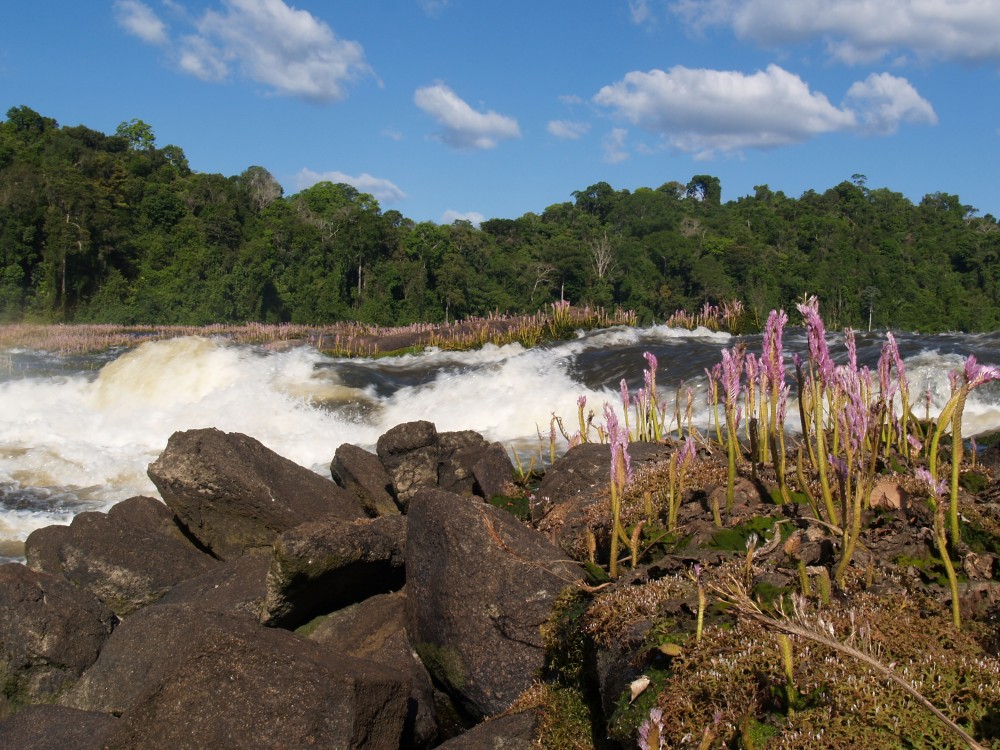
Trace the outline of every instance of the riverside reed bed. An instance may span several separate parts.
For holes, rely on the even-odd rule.
[[[48,351],[60,354],[79,354],[134,347],[145,342],[184,336],[218,336],[237,343],[279,347],[295,343],[310,345],[331,356],[354,357],[386,356],[432,347],[455,350],[473,349],[488,344],[502,345],[516,342],[528,346],[570,336],[574,330],[637,324],[636,314],[630,311],[573,307],[563,300],[531,316],[492,315],[439,324],[417,323],[407,326],[390,328],[345,321],[321,326],[289,323],[273,324],[253,323],[192,326],[89,324],[48,324],[20,323],[0,325],[0,351],[21,348]]]
[[[992,591],[1000,539],[1000,524],[964,488],[968,479],[984,476],[963,452],[962,411],[970,391],[1000,378],[1000,369],[978,363],[971,355],[950,377],[952,395],[935,421],[912,412],[907,374],[894,338],[888,333],[875,372],[858,365],[852,332],[846,331],[848,363],[836,367],[830,355],[817,299],[807,297],[797,307],[808,335],[808,351],[787,363],[781,336],[789,317],[782,311],[770,312],[759,356],[736,343],[707,374],[711,422],[703,434],[690,421],[690,394],[676,393],[672,412],[656,388],[657,359],[647,352],[643,387],[633,393],[621,382],[621,405],[604,405],[604,423],[596,423],[583,398],[578,401],[580,432],[567,437],[571,444],[596,441],[609,447],[608,506],[590,521],[592,586],[571,596],[549,626],[555,674],[567,674],[558,657],[581,632],[604,649],[620,643],[645,671],[619,703],[605,730],[617,743],[647,750],[662,748],[1000,748],[1000,635],[996,627],[1000,600],[985,594],[988,606],[976,608],[976,592]],[[589,738],[568,728],[565,690],[584,683],[566,679],[544,686],[547,728],[558,747],[588,747]],[[629,445],[640,440],[672,443],[676,448],[666,466],[636,474],[630,465]],[[873,503],[876,485],[888,480],[910,499],[911,506],[879,510]],[[705,484],[726,488],[700,499],[712,521],[677,517],[682,497],[690,504]],[[756,488],[767,499],[753,512],[735,502],[737,480]],[[794,446],[784,427],[793,384],[800,418]],[[688,560],[673,574],[648,575],[666,560]],[[807,545],[830,549],[828,560],[805,562]],[[975,563],[986,553],[989,568],[974,575]],[[899,543],[881,544],[891,528]]]

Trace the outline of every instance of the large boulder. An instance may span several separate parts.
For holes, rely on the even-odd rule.
[[[114,506],[108,513],[86,512],[76,515],[69,526],[51,526],[32,532],[25,544],[26,561],[32,569],[63,576],[74,584],[90,591],[122,618],[160,598],[179,582],[205,572],[219,563],[214,558],[198,549],[183,537],[173,519],[173,513],[160,501],[146,497],[133,497]]]
[[[0,667],[0,689],[9,707],[14,710],[25,704],[50,700],[72,685],[97,658],[103,644],[111,633],[115,619],[113,613],[93,595],[59,577],[33,570],[19,563],[0,564]]]
[[[461,495],[475,495],[488,499],[504,493],[505,485],[510,484],[513,474],[513,466],[504,448],[498,443],[488,443],[480,434],[473,431],[439,433],[440,462],[438,473],[438,486],[442,489]]]
[[[188,604],[203,610],[240,613],[257,620],[260,616],[266,593],[266,580],[271,560],[265,555],[248,555],[223,562],[200,576],[188,579],[174,586],[169,593],[160,600],[159,604]]]
[[[266,583],[266,595],[261,614],[261,621],[273,626],[295,627],[317,616],[372,596],[401,588],[404,582],[404,560],[407,526],[404,516],[396,515],[362,520],[348,521],[332,518],[303,524],[280,535],[275,542]]]
[[[398,514],[400,511],[392,495],[392,480],[383,466],[377,455],[351,444],[343,444],[337,448],[330,469],[334,482],[355,494],[367,514],[372,517]]]
[[[392,670],[375,663],[347,657],[286,630],[267,628],[241,616],[200,611],[176,606],[158,605],[140,611],[122,625],[123,635],[105,650],[109,657],[94,665],[95,680],[76,698],[89,697],[111,710],[121,710],[121,718],[106,743],[108,750],[123,749],[304,747],[399,748],[407,713],[410,684]]]
[[[411,686],[409,713],[402,746],[409,748],[429,747],[437,739],[438,733],[435,706],[435,692],[429,675],[413,649],[406,634],[406,590],[387,594],[377,595],[321,618],[309,628],[309,638],[348,656],[374,661],[387,666],[408,678]]]
[[[438,483],[438,469],[440,461],[440,449],[437,430],[433,423],[421,420],[397,425],[379,437],[376,446],[377,455],[392,480],[395,494],[401,508],[405,511],[411,499],[421,488],[436,487]]]
[[[105,740],[113,730],[117,720],[113,715],[79,710],[50,704],[39,704],[26,707],[7,720],[0,723],[0,747],[21,750],[103,750]]]
[[[577,584],[583,577],[579,567],[565,561],[565,556],[539,533],[521,524],[512,516],[485,503],[438,490],[422,490],[411,501],[406,551],[408,630],[412,644],[434,678],[449,691],[471,717],[497,714],[509,707],[537,676],[546,661],[540,629],[551,613],[555,599],[564,587]]]
[[[190,534],[219,559],[231,559],[247,552],[268,551],[279,534],[304,522],[332,515],[346,519],[366,517],[364,510],[353,494],[317,474],[278,455],[253,438],[237,433],[225,433],[216,429],[199,429],[173,433],[160,457],[148,467],[148,473],[164,500]]]

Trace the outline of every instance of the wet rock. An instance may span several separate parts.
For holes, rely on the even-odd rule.
[[[561,551],[508,514],[489,505],[439,490],[423,490],[414,497],[410,508],[406,555],[408,630],[412,644],[433,677],[451,693],[469,715],[480,717],[504,711],[530,684],[544,664],[545,656],[539,626],[547,620],[559,591],[583,579],[579,567],[566,562]]]
[[[261,616],[262,623],[282,627],[295,627],[317,616],[372,596],[401,588],[404,581],[404,556],[408,521],[401,515],[351,521],[328,519],[306,523],[280,535],[275,542],[266,584],[266,594]]]
[[[110,714],[91,712],[53,705],[44,704],[27,706],[12,717],[0,723],[0,747],[21,750],[102,750],[106,739],[114,729],[117,719]]]
[[[11,710],[26,704],[50,700],[71,686],[97,658],[103,644],[112,632],[114,616],[110,610],[89,592],[72,585],[63,578],[33,570],[17,562],[0,565],[0,658],[0,686]]]
[[[216,429],[199,429],[175,433],[158,459],[149,466],[148,473],[166,503],[174,512],[187,531],[215,556],[225,560],[250,552],[268,551],[279,534],[304,522],[332,515],[346,519],[365,517],[364,510],[353,494],[268,449],[255,439],[238,433],[225,433]]]
[[[172,513],[162,502],[148,497],[134,497],[115,505],[108,513],[86,512],[76,515],[69,527],[53,526],[34,531],[25,542],[26,561],[32,569],[63,576],[72,583],[90,591],[122,618],[158,600],[179,582],[205,572],[219,563],[186,540],[174,522]]]
[[[335,483],[355,494],[367,514],[372,517],[398,514],[400,511],[392,495],[392,480],[383,466],[377,455],[351,444],[344,444],[337,448],[331,467],[331,475]]]
[[[402,747],[421,748],[430,746],[437,738],[438,730],[435,712],[435,692],[429,675],[410,644],[406,631],[406,596],[404,591],[374,596],[324,617],[314,626],[310,626],[308,637],[315,642],[334,648],[340,653],[357,658],[369,660],[388,666],[408,678],[411,688],[408,717]]]
[[[376,445],[377,454],[392,481],[397,501],[405,512],[414,494],[422,488],[436,487],[438,483],[438,467],[440,459],[440,451],[436,427],[428,421],[414,421],[395,426],[380,437]]]

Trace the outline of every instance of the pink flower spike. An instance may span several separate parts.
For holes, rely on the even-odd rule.
[[[964,366],[964,378],[970,390],[986,383],[1000,379],[1000,371],[996,366],[978,364],[973,355],[969,355]]]
[[[918,468],[915,473],[916,478],[925,484],[926,487],[935,498],[943,498],[948,490],[947,481],[943,478],[935,482],[929,471],[924,468]]]

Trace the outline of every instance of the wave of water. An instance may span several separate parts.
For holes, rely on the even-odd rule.
[[[614,328],[582,334],[575,339],[526,350],[517,344],[459,353],[432,350],[396,358],[347,360],[327,357],[306,346],[278,352],[212,338],[192,337],[147,343],[125,353],[66,358],[21,351],[7,353],[9,364],[0,378],[0,556],[19,554],[18,546],[32,529],[53,523],[66,523],[80,510],[103,509],[134,494],[157,494],[145,471],[175,431],[207,427],[251,435],[281,455],[325,475],[336,448],[344,442],[372,449],[381,433],[400,423],[420,419],[432,420],[440,431],[471,429],[520,451],[547,454],[551,416],[560,415],[569,431],[576,431],[577,398],[584,395],[600,421],[603,402],[620,403],[618,382],[624,377],[632,390],[641,386],[645,350],[658,356],[661,399],[692,390],[697,424],[706,425],[705,370],[719,361],[720,350],[733,344],[730,336],[702,329],[692,332],[653,326],[645,328]],[[947,370],[957,368],[971,351],[983,362],[1000,362],[1000,337],[989,335],[898,336],[915,398],[930,392],[929,412],[934,415],[948,397]],[[965,430],[970,434],[1000,428],[1000,389],[989,387],[975,391],[966,408]],[[866,334],[858,339],[859,360],[873,368],[883,339]],[[785,341],[786,352],[806,351],[801,331],[788,330]],[[746,337],[748,348],[759,351],[759,337]],[[847,356],[831,336],[836,359]]]

